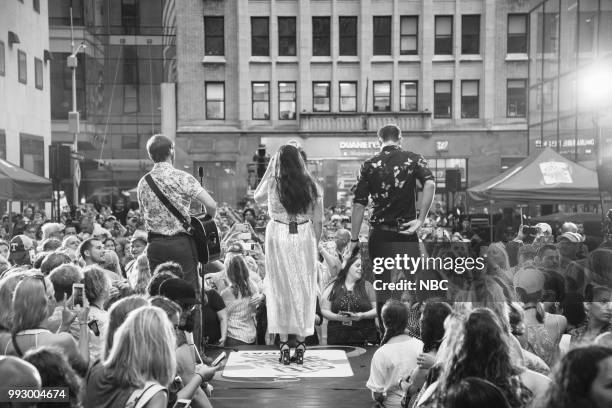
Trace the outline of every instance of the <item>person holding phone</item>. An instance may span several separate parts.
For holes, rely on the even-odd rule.
[[[151,305],[161,308],[167,315],[174,328],[176,337],[176,350],[175,348],[177,367],[176,376],[169,388],[169,400],[170,404],[176,402],[174,406],[184,406],[185,402],[190,402],[192,407],[197,408],[203,408],[212,407],[206,395],[200,386],[206,381],[209,381],[220,367],[219,365],[208,366],[203,364],[197,349],[188,344],[185,333],[179,327],[180,317],[182,310],[180,306],[175,302],[163,296],[156,296],[150,299]]]

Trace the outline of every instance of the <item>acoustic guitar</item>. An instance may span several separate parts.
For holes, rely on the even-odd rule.
[[[194,237],[198,254],[198,259],[202,264],[206,264],[218,260],[221,254],[221,242],[219,232],[215,222],[209,214],[205,212],[191,215],[191,231]]]

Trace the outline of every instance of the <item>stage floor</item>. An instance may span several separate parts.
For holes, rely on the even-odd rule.
[[[371,359],[376,347],[360,348],[336,346],[319,346],[307,350],[306,357],[310,356],[313,364],[307,364],[304,370],[297,366],[292,374],[292,363],[287,371],[282,365],[276,377],[270,375],[270,363],[272,354],[268,355],[268,351],[278,352],[276,348],[261,346],[241,346],[236,356],[230,356],[234,352],[229,351],[228,360],[230,364],[227,375],[222,371],[216,374],[212,382],[214,389],[211,401],[214,408],[244,408],[248,407],[283,408],[296,408],[325,407],[340,408],[344,407],[359,408],[370,408],[374,406],[370,392],[365,386],[368,379]],[[348,352],[348,361],[353,374],[349,376],[325,376],[320,372],[328,370],[331,375],[340,372],[326,366],[321,361],[334,365],[333,359],[325,360],[325,356],[335,354],[330,350],[342,350]],[[242,368],[245,375],[256,372],[252,366],[239,367],[236,363],[243,363],[245,355],[250,358],[256,357],[259,351],[262,356],[261,376],[236,377]],[[337,364],[339,370],[344,363],[336,358]],[[342,369],[343,375],[348,373]],[[217,353],[210,353],[211,357]]]

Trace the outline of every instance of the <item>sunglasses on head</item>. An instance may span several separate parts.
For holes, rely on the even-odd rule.
[[[47,288],[44,276],[39,274],[36,274],[32,275],[25,275],[21,277],[20,281],[22,281],[28,278],[31,278],[39,280],[42,282],[45,294],[47,293]]]

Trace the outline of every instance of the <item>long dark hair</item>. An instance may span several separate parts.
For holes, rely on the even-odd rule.
[[[226,273],[228,278],[232,284],[232,293],[237,299],[239,296],[244,297],[250,297],[252,294],[249,283],[249,271],[244,258],[240,255],[236,255],[229,260]]]
[[[508,335],[503,328],[500,320],[494,312],[486,308],[477,308],[470,313],[464,324],[464,337],[462,342],[457,345],[457,349],[453,350],[452,358],[444,363],[443,371],[441,377],[441,398],[445,398],[448,391],[453,385],[468,377],[476,377],[488,380],[500,388],[512,408],[523,407],[533,394],[517,379],[520,370],[511,363]]]
[[[508,401],[500,389],[492,383],[484,379],[473,377],[469,377],[462,380],[449,388],[445,402],[445,408],[462,408],[485,407],[510,408]]]
[[[292,215],[306,213],[312,205],[317,201],[318,195],[317,187],[314,181],[307,171],[305,163],[297,148],[291,145],[284,145],[279,148],[276,172],[276,187],[280,202],[288,213]]]
[[[408,321],[408,309],[403,303],[395,299],[388,299],[384,305],[381,312],[381,316],[385,331],[384,335],[381,341],[381,346],[388,342],[392,338],[399,335],[404,334]]]
[[[328,298],[332,303],[342,292],[342,286],[344,285],[349,269],[357,260],[361,260],[359,256],[354,256],[347,261],[344,267],[338,274],[332,282],[332,289]],[[365,281],[363,277],[356,281],[354,287],[353,291],[358,298],[367,299],[368,297],[365,287]]]
[[[421,336],[423,343],[423,352],[427,353],[433,350],[437,350],[441,343],[445,333],[444,324],[446,317],[452,313],[452,308],[445,302],[427,302],[422,313],[421,330]]]
[[[589,395],[592,384],[598,374],[598,363],[603,360],[612,356],[612,349],[600,346],[593,345],[574,349],[566,354],[556,368],[553,375],[553,381],[548,391],[547,397],[546,408],[586,408],[595,406]]]

